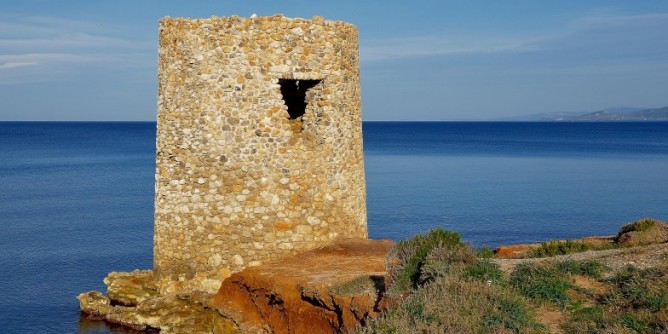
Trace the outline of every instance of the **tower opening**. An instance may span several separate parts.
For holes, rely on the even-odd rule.
[[[311,88],[318,84],[321,80],[306,80],[284,79],[279,79],[279,84],[281,88],[281,93],[286,106],[288,107],[289,119],[297,119],[304,115],[308,103],[306,100],[306,92]]]

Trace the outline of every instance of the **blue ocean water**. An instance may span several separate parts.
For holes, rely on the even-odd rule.
[[[495,245],[615,233],[621,224],[644,217],[668,220],[668,123],[592,123],[364,122],[364,141],[370,237],[400,239],[438,227],[455,230],[476,245]],[[75,296],[82,291],[105,289],[101,279],[110,271],[152,267],[152,238],[155,123],[86,123],[0,122],[0,248],[0,333],[127,333],[123,330],[80,318]]]
[[[370,237],[400,239],[424,232],[437,226],[457,231],[467,240],[477,245],[485,244],[491,246],[616,233],[622,224],[645,217],[668,220],[668,123],[548,123],[442,122],[418,123],[368,122],[364,127],[369,229]]]

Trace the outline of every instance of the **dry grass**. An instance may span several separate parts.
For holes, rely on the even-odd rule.
[[[379,293],[383,290],[382,283],[383,277],[375,276],[370,276],[364,275],[355,278],[349,281],[336,285],[331,288],[334,293],[344,295],[358,295],[365,292]]]
[[[668,242],[668,224],[651,218],[644,219],[622,226],[615,240],[617,244],[626,245],[645,245]]]
[[[535,321],[535,317],[528,302],[520,296],[482,282],[464,280],[452,278],[447,278],[438,280],[418,289],[398,305],[383,316],[373,321],[358,333],[518,333],[547,333],[546,328]]]
[[[514,257],[519,258],[532,258],[551,257],[591,251],[597,251],[624,248],[641,245],[659,244],[668,242],[668,224],[661,221],[650,218],[645,218],[622,226],[616,237],[591,237],[582,239],[568,240],[557,240],[547,241],[540,244],[524,245],[524,249],[517,252]],[[514,246],[505,246],[506,249]]]
[[[472,249],[464,245],[456,233],[441,230],[437,230],[398,244],[389,256],[389,297],[398,300],[398,304],[379,318],[371,320],[359,333],[547,333],[546,328],[537,322],[528,301],[516,292],[506,289],[507,284],[499,267],[488,259],[477,259]]]
[[[398,249],[393,250],[389,259],[392,266],[388,289],[396,293],[387,295],[397,302],[396,306],[377,319],[370,320],[358,333],[603,333],[664,333],[668,334],[668,254],[662,245],[584,253],[557,257],[553,260],[539,259],[528,259],[512,268],[509,277],[505,277],[496,260],[477,258],[471,248],[462,244],[456,233],[439,230],[435,235],[425,235],[400,243]],[[639,263],[640,267],[618,265],[620,263]],[[391,284],[400,284],[399,290]]]
[[[617,248],[617,244],[613,243],[604,243],[599,241],[577,240],[566,240],[562,241],[550,241],[541,243],[539,247],[527,251],[526,257],[532,258],[549,257],[593,250],[603,250]]]

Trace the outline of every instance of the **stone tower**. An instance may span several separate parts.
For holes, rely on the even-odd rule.
[[[158,118],[157,139],[154,253],[154,268],[158,275],[231,272],[300,250],[304,250],[327,244],[339,237],[367,237],[365,186],[362,139],[358,46],[358,34],[355,26],[343,22],[327,21],[318,16],[310,20],[278,16],[252,18],[228,17],[203,19],[165,18],[160,21]]]

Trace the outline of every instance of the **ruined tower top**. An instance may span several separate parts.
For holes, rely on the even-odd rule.
[[[325,20],[319,16],[309,20],[278,16],[252,18],[230,17],[202,19],[164,18],[160,22],[158,115],[156,173],[154,268],[159,275],[205,273],[210,274],[234,272],[276,257],[326,244],[339,237],[367,237],[366,208],[362,144],[358,43],[357,29],[352,24]]]

